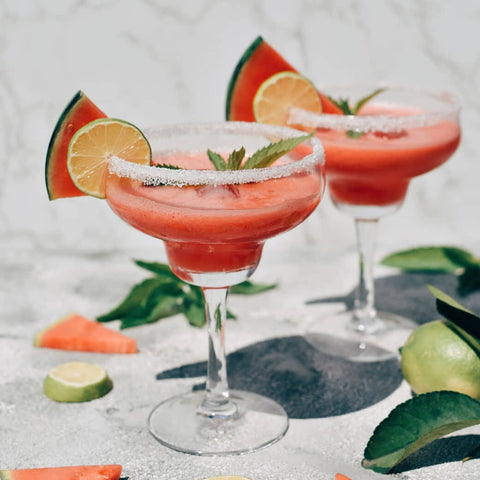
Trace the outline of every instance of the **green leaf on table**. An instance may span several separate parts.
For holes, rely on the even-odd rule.
[[[105,314],[98,316],[97,320],[101,322],[107,322],[120,319],[122,329],[152,323],[164,318],[181,313],[183,313],[192,326],[201,327],[206,324],[203,295],[200,287],[187,284],[181,280],[173,273],[168,265],[161,263],[135,260],[136,265],[155,275],[134,285],[131,290],[118,306]],[[262,284],[257,284],[247,281],[231,289],[231,293],[248,294],[257,294],[275,288],[276,285]],[[236,318],[232,312],[227,310],[227,318]]]
[[[262,293],[276,288],[276,284],[257,283],[253,283],[247,280],[239,284],[232,286],[229,293],[236,294],[242,294],[246,295]]]
[[[116,307],[107,313],[97,317],[97,321],[102,322],[107,322],[119,319],[123,316],[134,316],[141,315],[144,311],[146,304],[151,293],[161,285],[165,283],[165,279],[155,277],[153,278],[149,278],[135,285],[123,301]]]
[[[410,399],[394,408],[387,417],[375,429],[364,451],[363,467],[381,473],[387,473],[395,466],[411,454],[433,441],[455,431],[475,425],[480,424],[480,402],[464,394],[448,391],[438,391],[420,395]]]
[[[134,263],[138,266],[150,272],[155,274],[156,276],[169,278],[174,280],[178,282],[180,281],[176,275],[172,271],[168,265],[166,264],[155,262],[148,262],[140,260],[135,260]]]
[[[436,299],[436,307],[438,312],[448,320],[474,338],[474,339],[461,335],[464,340],[480,355],[480,344],[478,343],[480,340],[480,317],[475,314],[466,308],[442,291],[437,288],[430,285],[427,285],[431,293]],[[457,333],[461,334],[461,331],[455,330]]]
[[[381,260],[381,264],[410,272],[454,272],[460,268],[465,268],[467,261],[474,261],[474,258],[470,252],[456,247],[433,246],[431,247],[420,247],[396,252],[387,256]]]
[[[464,271],[458,277],[458,282],[457,291],[460,296],[465,296],[475,291],[480,289],[480,265],[471,265],[466,267]]]

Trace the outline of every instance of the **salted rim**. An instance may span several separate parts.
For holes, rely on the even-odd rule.
[[[343,131],[351,130],[365,133],[379,131],[386,133],[392,133],[399,132],[407,128],[418,128],[432,126],[447,120],[456,121],[460,107],[458,100],[451,93],[430,91],[419,88],[402,86],[384,83],[372,86],[372,89],[381,88],[416,93],[435,98],[444,103],[444,107],[424,113],[400,116],[386,115],[359,115],[317,114],[295,107],[290,110],[287,122],[288,125],[300,125],[312,128],[324,128]],[[376,103],[385,106],[399,104],[392,102],[380,102]]]
[[[312,153],[297,161],[290,164],[262,168],[232,171],[173,169],[137,164],[112,156],[109,160],[108,169],[109,173],[122,177],[141,181],[150,186],[167,185],[178,186],[217,185],[240,184],[256,182],[285,177],[292,174],[314,169],[317,164],[324,165],[325,161],[324,150],[320,140],[314,137],[310,137],[304,141],[311,143]],[[306,133],[291,128],[247,122],[224,122],[220,123],[176,125],[143,130],[147,140],[149,136],[160,135],[167,137],[191,134],[211,133],[230,133],[263,136],[261,137],[276,136],[287,138],[294,138]]]

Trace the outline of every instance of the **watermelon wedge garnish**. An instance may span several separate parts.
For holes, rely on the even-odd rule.
[[[67,169],[67,154],[70,141],[75,132],[88,123],[94,120],[107,117],[82,91],[79,91],[63,111],[57,123],[50,140],[47,152],[45,170],[45,178],[49,199],[52,200],[62,198],[82,196],[86,195],[77,188],[71,179]]]
[[[119,480],[122,470],[122,465],[91,465],[87,466],[73,466],[63,467],[41,468],[7,470],[0,470],[0,479],[3,480]]]
[[[226,102],[226,119],[233,121],[255,121],[255,117],[253,111],[253,100],[257,91],[263,82],[275,74],[286,71],[300,73],[288,62],[269,44],[259,35],[245,51],[236,66],[229,83]],[[340,108],[333,103],[329,98],[320,92],[318,92],[321,100],[323,113],[339,114],[343,114]]]
[[[38,347],[66,350],[105,353],[135,353],[138,351],[136,341],[133,339],[119,332],[114,331],[95,321],[86,318],[75,313],[72,313],[53,324],[36,334],[34,341],[34,345]]]

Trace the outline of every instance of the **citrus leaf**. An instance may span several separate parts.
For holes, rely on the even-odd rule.
[[[457,291],[460,296],[465,296],[479,289],[480,289],[480,265],[472,265],[466,267],[464,272],[458,277],[458,282]]]
[[[254,153],[244,164],[243,169],[264,168],[269,166],[278,159],[312,136],[312,134],[291,138],[283,139],[275,143],[272,143]]]
[[[414,272],[455,272],[456,270],[465,266],[465,259],[474,257],[468,251],[455,247],[434,247],[422,247],[396,252],[383,258],[381,262],[382,265],[394,267],[405,271]]]
[[[478,340],[480,340],[480,317],[464,307],[448,295],[437,288],[430,285],[427,286],[432,294],[436,299],[436,307],[438,312],[448,320],[464,330],[470,335],[474,337]]]
[[[242,294],[246,295],[262,293],[269,290],[276,288],[276,284],[257,283],[253,283],[247,280],[239,284],[232,286],[229,293],[236,294]]]
[[[377,426],[364,451],[363,467],[381,473],[388,473],[392,468],[414,452],[433,441],[452,432],[471,426],[480,424],[480,403],[469,396],[460,393],[447,391],[438,391],[423,394],[410,399],[394,408],[387,417]]]

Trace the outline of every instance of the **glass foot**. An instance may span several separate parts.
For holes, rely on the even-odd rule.
[[[197,391],[173,397],[159,404],[152,412],[149,417],[149,425],[150,431],[159,442],[168,447],[181,452],[197,455],[213,456],[241,454],[255,451],[270,445],[281,439],[285,435],[289,424],[287,414],[281,405],[266,397],[250,392],[231,390],[230,398],[237,408],[237,412],[228,418],[210,418],[200,413],[199,410],[205,395],[205,391]]]
[[[318,350],[329,355],[359,362],[370,362],[390,360],[399,357],[399,348],[403,345],[410,334],[417,326],[413,321],[395,314],[384,312],[377,312],[375,319],[366,329],[360,328],[353,318],[353,312],[348,311],[313,321],[307,328],[305,335],[305,339]]]

